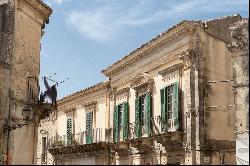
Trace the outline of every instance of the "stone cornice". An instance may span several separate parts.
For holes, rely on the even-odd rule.
[[[67,96],[60,100],[58,100],[58,104],[59,106],[79,98],[86,95],[97,92],[98,91],[103,90],[110,87],[110,83],[109,81],[105,81],[89,87],[85,89],[78,92],[74,93],[71,95]]]
[[[165,56],[164,58],[157,58],[151,61],[154,63],[149,63],[145,65],[144,66],[145,70],[140,71],[142,72],[147,71],[151,71],[156,70],[166,64],[172,63],[174,61],[178,61],[180,60],[178,56],[183,50],[187,50],[183,48],[185,47],[179,47],[177,50],[169,52],[168,53],[169,56]],[[121,74],[123,76],[121,77],[120,77],[116,80],[112,82],[112,86],[117,87],[115,86],[119,87],[126,84],[131,84],[132,79],[130,78],[133,78],[139,73],[135,72],[131,72],[125,76]],[[186,46],[185,48],[187,48]]]
[[[175,64],[165,69],[158,72],[159,75],[165,75],[179,69],[183,67],[183,63],[177,63],[179,64]]]
[[[116,94],[120,94],[125,92],[129,92],[130,88],[131,87],[125,87],[127,88],[123,88],[115,92]]]
[[[150,54],[154,51],[162,47],[167,44],[174,42],[176,41],[174,40],[180,36],[183,36],[183,34],[193,33],[194,31],[193,32],[194,27],[192,27],[193,23],[192,25],[191,22],[186,21],[182,21],[182,22],[176,25],[165,32],[163,34],[159,35],[158,36],[147,43],[138,48],[134,51],[129,54],[106,69],[101,71],[103,72],[102,73],[109,77],[113,75],[115,73],[119,71],[127,66],[132,63],[139,60],[140,59],[145,56]]]
[[[95,107],[97,103],[97,101],[90,101],[88,102],[80,104],[84,107]]]
[[[47,22],[49,18],[52,13],[52,9],[41,0],[21,0],[24,2],[27,4],[28,4],[41,14],[43,17],[43,21],[46,22]]]
[[[76,107],[70,107],[65,109],[64,108],[63,112],[66,113],[72,112],[76,110]]]

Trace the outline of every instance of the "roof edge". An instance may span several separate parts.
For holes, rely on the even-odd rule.
[[[121,64],[120,65],[118,64],[125,60],[134,55],[135,57],[135,54],[140,53],[138,52],[142,50],[142,49],[150,46],[156,44],[159,39],[160,41],[160,38],[162,38],[173,30],[180,26],[184,24],[191,23],[197,23],[196,21],[192,21],[182,20],[182,21],[169,28],[164,32],[163,32],[147,42],[143,44],[142,45],[131,52],[114,63],[101,71],[101,73],[108,77],[109,73],[113,71],[112,68],[115,68],[120,66]]]
[[[110,81],[107,80],[107,81],[100,82],[91,86],[88,87],[84,89],[71,94],[66,96],[61,99],[57,100],[58,104],[58,105],[63,104],[63,103],[68,101],[73,100],[79,95],[84,95],[84,93],[86,93],[92,90],[93,90],[97,89],[96,90],[100,88],[104,88],[109,86]]]

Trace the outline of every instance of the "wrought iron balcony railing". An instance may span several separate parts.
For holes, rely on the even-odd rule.
[[[65,147],[81,145],[94,143],[101,142],[105,142],[105,138],[104,134],[105,130],[104,128],[95,128],[97,129],[93,129],[92,132],[87,132],[85,131],[74,134],[64,135],[59,135],[48,139],[48,149],[51,149],[59,147]]]

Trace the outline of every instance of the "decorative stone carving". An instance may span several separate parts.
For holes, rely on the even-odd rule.
[[[159,75],[165,75],[172,72],[177,70],[183,67],[183,63],[179,63],[175,64],[165,69],[158,72]]]
[[[123,88],[115,92],[116,100],[117,102],[122,101],[128,101],[129,96],[129,92],[130,88],[128,87],[124,88]]]
[[[76,109],[76,107],[68,107],[70,108],[66,108],[64,111],[65,113],[69,113],[75,111]]]
[[[83,103],[82,106],[85,107],[95,107],[97,103],[97,101],[88,101],[90,102]]]
[[[146,90],[143,91],[147,93],[152,93],[154,80],[152,76],[146,73],[141,73],[137,75],[136,75],[134,79],[133,79],[130,87],[134,89],[138,92],[139,89],[143,87],[146,87]]]
[[[184,69],[185,70],[186,70],[190,68],[192,64],[192,59],[196,54],[196,49],[187,49],[187,50],[182,52],[182,53],[179,54],[179,57],[182,61],[183,59]]]

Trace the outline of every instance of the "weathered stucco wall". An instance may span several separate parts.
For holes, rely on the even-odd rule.
[[[39,14],[36,10],[27,4],[23,1],[16,1],[16,5],[15,30],[15,39],[14,52],[12,73],[11,80],[12,91],[14,94],[16,100],[27,101],[29,93],[28,92],[27,77],[39,77],[40,69],[40,49],[41,29],[43,22],[43,16]],[[14,137],[13,144],[13,159],[12,164],[30,164],[34,163],[34,152],[36,137],[35,133],[38,129],[33,125],[28,126],[20,129],[15,130],[13,137]],[[17,107],[14,107],[12,111],[12,115],[18,118],[22,118],[22,110],[25,106],[22,104]],[[38,96],[38,91],[37,86],[33,86],[32,88],[35,96]],[[26,153],[23,153],[24,149]]]
[[[9,7],[8,10],[7,26],[8,31],[6,32],[7,38],[7,43],[8,47],[4,46],[7,50],[4,56],[4,61],[1,60],[0,77],[3,78],[0,86],[1,96],[0,103],[1,111],[1,119],[5,118],[9,115],[15,123],[24,123],[23,121],[22,110],[26,107],[27,101],[34,101],[38,99],[38,81],[40,69],[40,41],[42,33],[42,27],[50,12],[41,1],[33,0],[28,1],[24,0],[5,0],[0,3],[7,3]],[[36,156],[35,152],[37,139],[37,126],[31,121],[27,126],[8,132],[2,137],[1,143],[1,153],[3,152],[5,156],[5,160],[6,164],[34,164]],[[34,77],[29,80],[28,77]],[[5,105],[1,103],[5,101]],[[2,47],[2,41],[1,43],[1,49]]]
[[[103,88],[104,89],[99,89],[98,91],[87,94],[83,94],[81,97],[64,104],[62,104],[58,106],[57,133],[59,135],[66,135],[67,127],[66,129],[67,123],[67,109],[72,108],[74,108],[74,133],[78,133],[84,131],[86,131],[86,108],[83,104],[90,102],[96,102],[96,105],[94,113],[94,124],[93,128],[101,128],[103,129],[102,134],[102,138],[105,138],[105,127],[107,128],[107,126],[105,126],[105,119],[104,120],[106,108],[108,105],[106,97],[107,93],[107,89]]]
[[[228,82],[218,82],[216,81],[220,81],[233,80],[232,59],[226,47],[226,43],[207,34],[203,33],[202,37],[205,45],[204,52],[207,56],[206,57],[206,71],[208,81],[215,81],[217,83],[212,83],[206,86],[205,110],[206,118],[205,120],[207,124],[206,128],[207,134],[207,139],[224,140],[233,141],[235,140],[234,129],[234,115],[233,100],[232,81]]]
[[[42,141],[43,137],[46,137],[47,144],[50,137],[55,137],[57,132],[56,131],[56,112],[52,112],[49,117],[43,120],[42,119],[38,128],[38,141],[36,153],[37,153],[37,163],[35,163],[39,165],[43,164],[52,165],[54,164],[54,159],[52,155],[47,151],[47,154],[45,158],[45,162],[42,161],[42,152],[43,148]],[[45,148],[47,148],[46,146]]]

